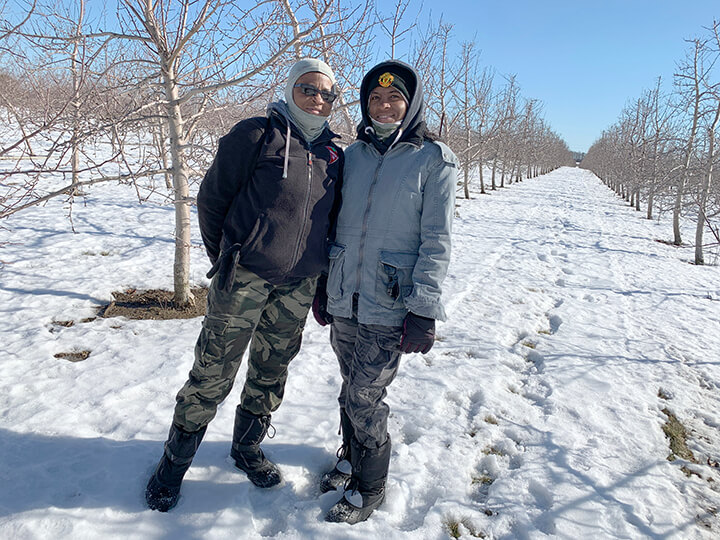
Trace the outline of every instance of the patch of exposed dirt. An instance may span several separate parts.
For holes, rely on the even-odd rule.
[[[61,352],[54,355],[55,358],[61,358],[67,360],[71,362],[78,362],[86,360],[90,355],[91,351],[85,350],[81,350],[81,351]]]
[[[660,243],[674,247],[688,247],[684,244],[675,244],[673,240],[661,239],[655,239],[656,242]]]
[[[667,457],[668,461],[673,461],[678,458],[684,459],[693,463],[698,463],[694,455],[687,445],[687,431],[685,427],[673,413],[669,409],[665,408],[661,410],[668,418],[667,422],[663,425],[663,431],[669,440],[671,454]]]
[[[204,287],[190,289],[195,299],[193,305],[180,307],[173,302],[173,292],[164,290],[141,290],[129,289],[125,291],[112,293],[114,300],[109,304],[101,307],[98,316],[105,318],[116,317],[124,317],[137,320],[162,320],[195,318],[205,314],[208,289]]]

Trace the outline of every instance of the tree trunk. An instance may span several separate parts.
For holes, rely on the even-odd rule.
[[[497,159],[495,158],[492,163],[491,185],[491,190],[495,191],[497,189],[496,180]]]
[[[484,187],[483,166],[483,158],[481,153],[478,157],[479,180],[480,182],[480,190],[481,194],[486,194],[485,185]]]
[[[189,190],[188,182],[189,170],[184,150],[186,142],[184,135],[184,124],[178,100],[179,95],[173,66],[163,65],[162,73],[168,113],[168,126],[169,130],[172,165],[172,176],[175,211],[175,248],[174,271],[174,303],[178,306],[185,306],[194,303],[189,284],[190,264],[191,229]]]
[[[677,186],[675,202],[673,210],[673,221],[674,245],[681,245],[682,243],[680,227],[679,223],[685,186],[686,186],[689,173],[689,169],[700,115],[700,103],[701,99],[700,82],[698,70],[698,60],[700,48],[699,42],[696,42],[692,76],[693,82],[693,115],[691,128],[686,149],[685,164]]]
[[[470,199],[469,186],[469,181],[470,177],[469,170],[471,166],[470,151],[470,131],[467,118],[467,111],[465,111],[465,115],[466,119],[465,124],[465,147],[464,154],[465,152],[464,169],[464,184],[463,186],[465,199]],[[466,92],[467,95],[467,89]]]
[[[160,118],[157,125],[157,136],[158,140],[157,147],[163,166],[166,170],[170,169],[168,156],[167,153],[167,136],[165,132],[165,124],[164,119]],[[170,191],[173,187],[172,178],[170,173],[166,172],[164,176],[166,188]]]
[[[468,163],[466,162],[463,167],[464,171],[464,181],[463,185],[464,191],[464,195],[465,199],[470,199],[469,188],[469,169],[470,167]]]
[[[708,162],[707,169],[702,181],[695,235],[695,264],[700,265],[704,265],[703,248],[703,235],[706,219],[706,209],[709,192],[712,181],[713,167],[715,144],[715,130],[720,119],[720,101],[718,101],[716,112],[712,124],[708,128]]]
[[[673,210],[673,236],[674,234],[673,244],[678,246],[682,244],[682,241],[680,227],[680,219],[682,202],[684,193],[685,179],[685,175],[683,174],[676,188],[676,195]]]
[[[79,1],[79,11],[77,24],[75,32],[75,38],[71,55],[71,67],[73,94],[71,105],[72,109],[71,159],[72,182],[73,186],[71,193],[72,197],[80,194],[77,184],[79,183],[80,155],[80,151],[79,146],[81,113],[80,93],[82,61],[78,58],[80,50],[79,36],[81,32],[84,15],[84,0]]]

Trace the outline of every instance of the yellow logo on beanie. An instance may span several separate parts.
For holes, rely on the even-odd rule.
[[[386,88],[392,85],[393,81],[394,81],[394,77],[391,73],[387,72],[386,72],[380,76],[378,80],[379,85],[382,87]]]

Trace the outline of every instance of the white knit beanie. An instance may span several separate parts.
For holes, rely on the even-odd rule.
[[[293,95],[293,89],[296,82],[302,75],[312,72],[318,72],[327,76],[330,80],[332,84],[334,93],[336,90],[336,81],[332,69],[324,62],[318,59],[306,58],[300,60],[293,65],[289,73],[285,89],[285,98],[289,111],[294,123],[303,133],[308,142],[312,141],[321,134],[327,123],[327,117],[320,116],[311,114],[304,111],[294,102]]]

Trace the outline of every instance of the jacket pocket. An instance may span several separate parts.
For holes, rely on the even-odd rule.
[[[412,274],[418,257],[418,253],[401,252],[381,251],[378,265],[376,285],[376,300],[379,305],[391,309],[399,308],[404,306],[404,298],[410,295],[413,289]]]
[[[333,243],[329,248],[329,265],[327,287],[327,293],[328,297],[336,300],[341,298],[343,294],[344,268],[345,252],[345,246]]]
[[[261,237],[263,231],[267,226],[265,223],[265,213],[261,212],[258,216],[250,231],[242,243],[239,251],[241,257],[251,251],[256,251],[257,244]]]

